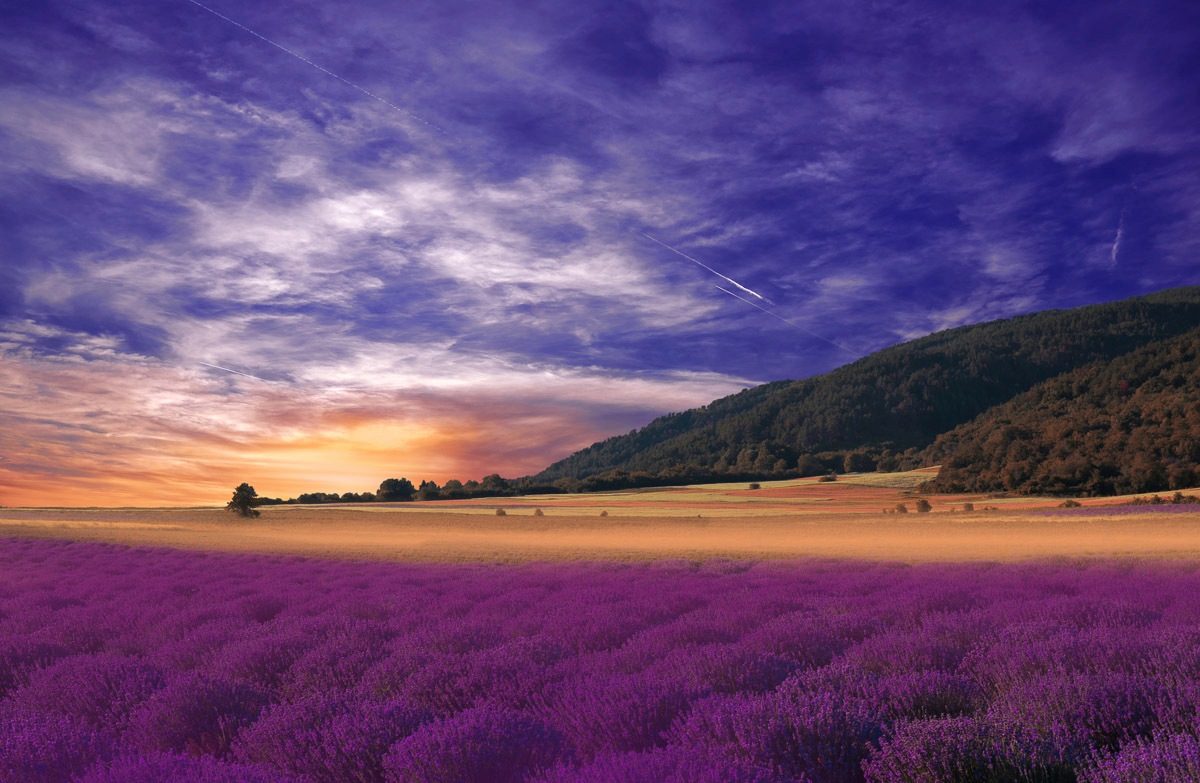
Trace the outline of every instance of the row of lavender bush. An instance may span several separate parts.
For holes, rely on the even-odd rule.
[[[1193,504],[1135,504],[1081,507],[1068,507],[1035,512],[1038,516],[1085,516],[1089,517],[1100,516],[1152,515],[1163,514],[1189,514],[1200,518],[1200,506]]]
[[[1095,783],[1199,780],[1200,580],[1196,564],[1074,563],[909,566],[850,562],[435,565],[342,562],[123,548],[94,544],[0,539],[0,781],[150,782],[536,781],[540,783],[807,781],[1087,781]]]

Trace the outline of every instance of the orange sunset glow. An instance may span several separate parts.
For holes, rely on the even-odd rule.
[[[655,414],[640,401],[650,395],[668,409],[689,407],[730,390],[731,384],[721,378],[698,376],[669,380],[619,380],[582,374],[498,373],[486,391],[459,390],[453,377],[442,376],[442,385],[402,386],[406,379],[380,375],[374,388],[323,387],[312,383],[275,383],[204,369],[181,368],[146,359],[133,365],[105,359],[74,363],[29,356],[0,367],[2,381],[19,391],[9,398],[8,424],[1,436],[5,457],[0,463],[0,504],[7,506],[126,506],[211,505],[224,503],[237,483],[248,482],[263,496],[289,498],[305,492],[373,492],[384,478],[407,477],[415,482],[477,479],[492,472],[514,477],[535,473],[551,461],[612,433],[643,423]]]

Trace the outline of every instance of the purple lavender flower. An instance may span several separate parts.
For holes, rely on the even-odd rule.
[[[393,746],[384,759],[387,783],[515,783],[550,767],[566,755],[567,749],[561,735],[542,722],[526,714],[488,706],[473,709],[426,726]]]
[[[1171,783],[1200,780],[1200,741],[1193,733],[1169,735],[1160,734],[1152,738],[1139,738],[1122,746],[1118,752],[1101,752],[1085,766],[1079,776],[1080,783]]]
[[[74,779],[71,783],[308,783],[307,779],[293,777],[270,767],[220,762],[208,757],[196,757],[162,753],[150,753],[137,756],[123,756],[114,760],[97,764],[81,777]]]

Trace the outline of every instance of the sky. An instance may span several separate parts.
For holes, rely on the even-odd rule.
[[[570,2],[163,0],[47,0],[0,5],[0,505],[222,504],[243,480],[266,496],[373,490],[384,477],[442,480],[529,475],[585,445],[761,382],[820,374],[885,346],[958,325],[1200,283],[1200,6],[1193,2],[866,2],[862,0]]]

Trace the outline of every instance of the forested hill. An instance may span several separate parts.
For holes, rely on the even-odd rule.
[[[938,491],[1011,491],[1042,494],[1103,495],[1186,489],[1200,484],[1200,333],[1200,328],[1177,338],[1155,343],[1112,361],[1098,363],[1055,378],[939,437],[922,457],[931,464],[943,463],[943,469],[930,487]]]
[[[1200,325],[1200,287],[1188,287],[1121,301],[1066,310],[1055,310],[948,330],[880,351],[824,375],[803,380],[768,383],[716,401],[705,407],[658,418],[642,429],[597,443],[552,465],[532,479],[540,482],[591,477],[616,471],[639,472],[665,479],[713,474],[808,475],[818,471],[916,465],[922,452],[940,435],[1058,375],[1099,362],[1111,361],[1145,346],[1189,332]]]

